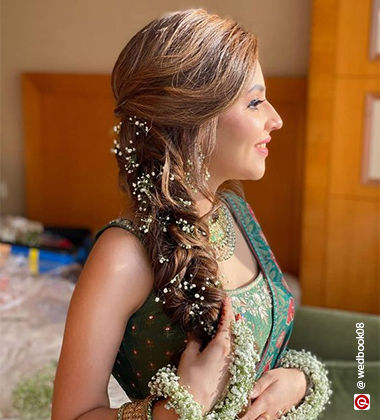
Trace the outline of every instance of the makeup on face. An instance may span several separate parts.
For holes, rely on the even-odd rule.
[[[269,150],[267,148],[265,143],[261,143],[259,144],[254,146],[260,154],[264,156],[268,156],[269,152]]]
[[[264,86],[263,86],[260,84],[256,84],[251,88],[249,89],[247,93],[250,93],[252,91],[257,89],[257,90],[261,91],[261,92],[265,90]]]
[[[266,142],[267,144],[271,139],[269,136],[268,138],[262,141],[255,144],[254,146],[260,154],[260,155],[264,156],[268,156],[269,152],[266,146]],[[254,84],[254,86],[249,89],[247,93],[248,94],[253,91],[256,90],[263,92],[265,91],[265,87],[263,85],[259,84]],[[250,102],[249,106],[251,106],[251,104],[257,104],[253,106],[253,109],[257,109],[256,107],[261,103],[265,101],[263,100],[255,99]]]

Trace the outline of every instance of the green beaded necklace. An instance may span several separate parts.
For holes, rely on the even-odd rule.
[[[221,212],[219,212],[215,221],[212,220],[212,215],[209,219],[210,239],[211,246],[216,250],[217,256],[217,261],[223,261],[229,259],[233,254],[235,249],[236,241],[236,236],[233,224],[232,216],[227,207],[224,203],[222,203]]]

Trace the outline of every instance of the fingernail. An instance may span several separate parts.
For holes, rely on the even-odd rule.
[[[236,313],[238,314],[235,314],[235,321],[237,321],[241,319],[242,319],[242,317],[240,313]]]

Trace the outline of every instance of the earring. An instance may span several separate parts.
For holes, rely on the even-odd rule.
[[[190,170],[185,172],[185,183],[189,186],[192,191],[197,192],[198,192],[198,189],[194,186],[193,182],[192,173],[194,169],[193,168],[193,162],[189,159],[188,158],[187,163],[187,164],[190,168]],[[199,162],[199,166],[202,167],[205,157],[201,150],[200,145],[198,142],[198,150],[199,158],[198,156]],[[210,174],[207,167],[203,166],[204,176],[205,181],[207,182],[210,178]]]

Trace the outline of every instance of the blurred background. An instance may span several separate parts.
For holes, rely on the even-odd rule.
[[[59,354],[67,308],[76,281],[90,249],[94,233],[110,220],[118,217],[126,202],[118,189],[116,161],[110,150],[113,145],[114,105],[110,85],[110,73],[121,50],[131,37],[148,22],[166,12],[187,8],[202,7],[213,13],[234,18],[258,37],[260,60],[267,88],[267,96],[282,118],[284,127],[273,134],[265,176],[257,182],[243,181],[246,195],[295,298],[297,314],[291,347],[311,349],[328,363],[336,390],[335,398],[322,419],[358,418],[375,419],[379,409],[380,219],[380,0],[249,0],[221,1],[121,0],[1,0],[1,123],[0,188],[0,312],[1,319],[0,380],[0,418],[45,418],[50,401],[53,373]],[[368,327],[366,349],[368,372],[366,394],[372,394],[371,408],[363,413],[353,409],[353,395],[363,392],[355,388],[356,322],[365,322]],[[127,398],[112,376],[109,387],[111,407],[120,405]]]

